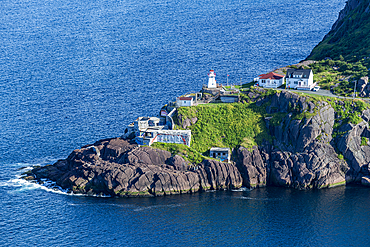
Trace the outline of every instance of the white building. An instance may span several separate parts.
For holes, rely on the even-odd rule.
[[[161,118],[155,117],[139,117],[132,123],[128,125],[123,136],[124,138],[129,137],[132,133],[136,136],[138,136],[142,135],[149,129],[155,129],[159,130],[166,129],[170,129],[172,128],[171,124],[166,121],[166,117],[159,117]]]
[[[136,137],[135,140],[139,145],[145,145],[149,146],[153,144],[154,142],[171,143],[182,144],[186,145],[190,147],[191,141],[191,130],[160,130],[153,129],[145,131],[142,135]]]
[[[208,73],[209,80],[208,78],[208,83],[207,87],[210,88],[217,88],[216,80],[215,79],[216,75],[214,71],[215,70],[210,70],[209,75]]]
[[[312,90],[312,88],[317,84],[313,82],[313,73],[311,69],[288,69],[286,75],[286,87],[288,88],[302,90]]]
[[[222,162],[230,162],[230,153],[231,153],[229,148],[225,148],[213,147],[210,150],[210,157],[213,158],[219,159]]]
[[[194,102],[194,101],[193,97],[178,97],[176,100],[176,106],[179,107],[193,106]]]
[[[151,146],[154,142],[173,143],[182,144],[186,145],[190,147],[191,141],[191,130],[172,130],[173,122],[168,120],[174,112],[174,109],[165,117],[140,117],[138,118],[126,128],[125,133],[123,136],[125,138],[131,138],[135,137],[136,143],[140,145],[146,145]],[[129,136],[135,135],[132,137]]]
[[[283,85],[285,76],[272,72],[269,73],[260,75],[258,79],[258,86],[266,88],[277,88]]]

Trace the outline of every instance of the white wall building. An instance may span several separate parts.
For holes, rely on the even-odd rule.
[[[208,73],[209,80],[208,78],[208,83],[207,87],[210,88],[217,88],[216,78],[215,80],[216,75],[214,71],[215,70],[210,70],[209,75]]]
[[[194,102],[194,101],[193,97],[178,97],[176,100],[176,106],[179,107],[193,106]]]
[[[311,69],[288,69],[286,75],[286,87],[288,88],[302,90],[312,90],[312,88],[317,84],[313,82],[313,73]]]
[[[140,136],[135,137],[136,142],[140,145],[146,145],[150,146],[151,145],[155,142],[170,143],[182,144],[186,145],[190,147],[191,141],[191,130],[156,130],[152,129],[154,130],[148,130]]]
[[[277,88],[283,85],[285,76],[272,72],[269,73],[260,75],[258,79],[258,86],[266,88]]]

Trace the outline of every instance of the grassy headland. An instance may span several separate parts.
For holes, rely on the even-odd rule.
[[[178,108],[178,118],[175,120],[177,129],[182,129],[182,124],[185,119],[196,119],[195,123],[186,128],[192,130],[192,139],[191,148],[192,152],[199,152],[207,157],[210,147],[224,147],[235,148],[242,146],[249,148],[260,144],[264,141],[272,142],[273,138],[266,126],[265,117],[269,118],[269,124],[275,126],[280,125],[285,117],[291,112],[291,119],[297,119],[305,121],[317,114],[320,107],[316,107],[313,112],[301,109],[298,105],[289,105],[289,112],[278,112],[267,114],[266,109],[271,103],[271,96],[278,92],[275,90],[257,90],[252,87],[248,91],[244,91],[241,98],[244,103],[232,103],[208,104],[189,107],[182,107]],[[333,136],[340,135],[339,131],[340,127],[347,123],[357,124],[362,121],[361,115],[363,110],[367,109],[369,105],[360,100],[339,99],[322,96],[311,95],[300,93],[298,94],[305,97],[307,103],[311,102],[318,106],[322,102],[326,102],[334,108],[336,116]],[[264,98],[265,103],[259,106],[248,97],[248,92],[258,94],[260,98]],[[191,161],[201,159],[201,155],[196,158],[191,158]],[[180,153],[185,153],[181,150]]]
[[[264,107],[258,107],[253,103],[235,103],[231,104],[213,104],[201,105],[190,107],[182,107],[177,110],[182,119],[190,118],[196,118],[197,122],[189,127],[192,132],[192,147],[199,152],[204,154],[212,147],[227,147],[234,148],[241,145],[250,148],[255,145],[261,144],[265,140],[270,140],[270,138],[263,119],[264,115]],[[180,128],[179,118],[177,120],[177,127]]]

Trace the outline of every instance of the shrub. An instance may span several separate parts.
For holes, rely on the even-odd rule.
[[[368,138],[364,137],[361,137],[361,146],[367,146],[368,144]]]

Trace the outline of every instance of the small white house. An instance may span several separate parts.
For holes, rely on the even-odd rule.
[[[215,80],[216,75],[214,71],[215,70],[210,70],[209,75],[208,73],[209,80],[208,78],[208,83],[207,87],[210,88],[217,88],[216,79]]]
[[[230,162],[230,153],[231,153],[229,148],[225,148],[213,147],[210,150],[210,157],[218,159],[222,162]]]
[[[266,88],[277,88],[281,86],[284,82],[284,80],[285,76],[272,72],[269,73],[260,75],[258,79],[258,86]]]
[[[311,69],[288,69],[286,75],[286,87],[291,89],[306,90],[311,90],[315,87],[316,83],[313,82],[313,73]]]
[[[140,135],[135,138],[136,143],[140,145],[144,145],[151,146],[154,142],[171,143],[182,144],[186,145],[190,147],[191,141],[191,130],[168,130],[148,129],[148,130],[144,132]]]
[[[176,100],[176,105],[179,107],[193,106],[194,102],[194,101],[193,97],[178,97]]]

